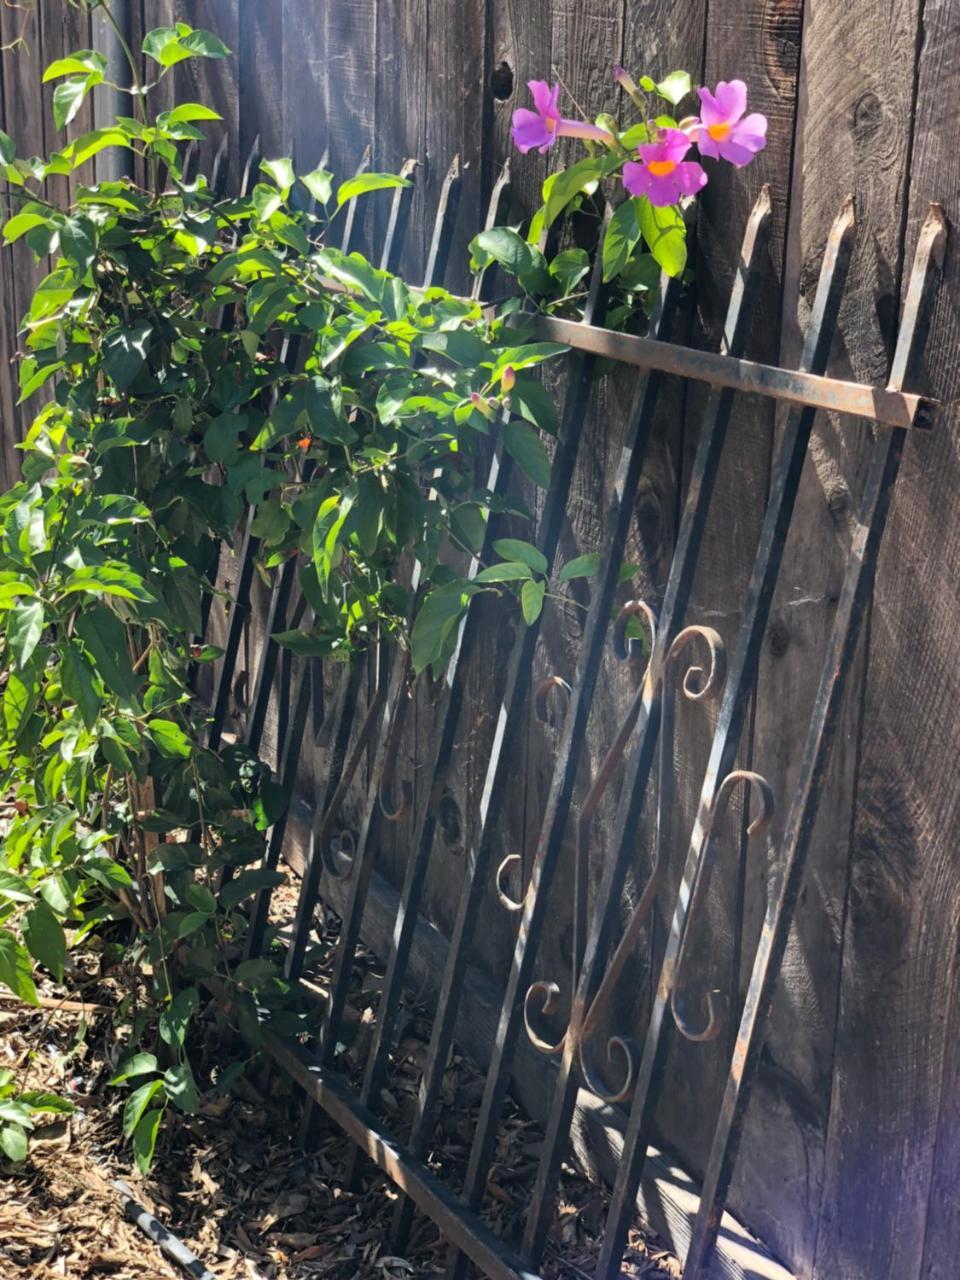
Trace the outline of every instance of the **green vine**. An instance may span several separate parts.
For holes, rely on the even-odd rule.
[[[188,1026],[200,1007],[199,980],[215,976],[230,985],[234,1020],[255,1041],[258,1003],[283,1004],[290,993],[271,958],[243,959],[246,903],[282,878],[261,866],[266,832],[289,800],[263,763],[239,745],[213,752],[204,745],[208,714],[192,690],[191,670],[221,656],[201,635],[221,546],[230,546],[249,506],[267,576],[292,559],[309,608],[306,625],[276,638],[297,653],[349,661],[386,637],[409,650],[414,671],[440,670],[452,649],[459,617],[477,591],[514,592],[528,621],[538,617],[546,591],[546,563],[532,544],[513,538],[494,544],[500,559],[467,581],[464,561],[482,552],[488,515],[506,505],[476,482],[475,471],[493,431],[533,483],[546,486],[551,466],[540,433],[554,430],[554,405],[532,370],[564,348],[519,341],[506,330],[509,316],[437,288],[418,288],[333,244],[349,202],[405,183],[393,174],[367,174],[339,183],[323,169],[297,175],[289,158],[266,159],[248,196],[222,199],[203,177],[184,180],[182,151],[217,114],[198,102],[151,114],[151,91],[181,60],[229,53],[215,36],[182,24],[149,32],[141,49],[152,83],[138,78],[139,59],[127,48],[133,114],[70,142],[48,158],[17,158],[12,139],[0,134],[0,154],[11,206],[2,235],[53,261],[22,322],[21,397],[47,396],[22,445],[22,479],[0,498],[0,627],[3,641],[0,770],[7,805],[0,870],[0,981],[29,1003],[37,1002],[36,967],[62,983],[68,953],[96,934],[122,946],[130,987],[126,1049],[113,1083],[131,1088],[122,1123],[142,1169],[152,1160],[160,1122],[170,1108],[195,1112],[201,1099],[186,1047]],[[108,84],[103,55],[83,49],[47,67],[58,128],[69,125],[90,92]],[[24,1155],[32,1100],[0,1100],[0,1145],[11,1159]],[[126,150],[139,177],[87,183],[90,161],[108,147]],[[76,200],[61,209],[46,196],[48,177],[76,177]],[[420,565],[418,591],[403,585],[414,559]]]

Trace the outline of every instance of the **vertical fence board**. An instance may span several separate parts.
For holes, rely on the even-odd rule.
[[[800,92],[805,109],[798,135],[788,259],[791,279],[804,291],[813,277],[831,218],[850,189],[856,194],[858,240],[840,321],[843,352],[832,362],[832,373],[880,382],[886,377],[902,257],[900,235],[913,94],[916,4],[876,2],[849,10],[811,0],[805,14]],[[803,1196],[814,1205],[822,1178],[826,1181],[819,1227],[816,1272],[825,1275],[877,1275],[898,1230],[892,1220],[865,1213],[860,1179],[848,1180],[828,1147],[825,1173],[820,1151],[827,1122],[835,1143],[842,1127],[843,1096],[862,1067],[839,1057],[831,1104],[830,1081],[851,817],[855,788],[863,655],[851,674],[831,777],[822,793],[817,831],[765,1053],[771,1068],[754,1102],[755,1114],[785,1096],[797,1119],[798,1155],[806,1161]],[[797,506],[774,613],[779,639],[761,669],[760,700],[765,707],[763,759],[772,763],[777,796],[791,796],[806,717],[789,713],[791,708],[809,707],[839,584],[840,548],[846,546],[869,437],[860,424],[823,421],[815,432]],[[862,1237],[869,1217],[873,1260],[862,1272],[846,1269],[851,1259],[841,1243],[848,1233]],[[810,1235],[783,1242],[794,1266],[811,1269]],[[789,294],[784,309],[784,358],[790,358],[797,342]]]
[[[773,208],[768,269],[758,297],[750,351],[753,358],[777,362],[781,298],[797,104],[797,76],[802,10],[801,0],[761,8],[747,0],[733,0],[708,12],[704,83],[712,89],[718,81],[741,78],[748,84],[748,110],[762,112],[768,120],[767,145],[745,169],[706,160],[710,181],[701,200],[697,226],[697,274],[700,321],[715,343],[718,300],[726,295],[735,265],[737,229],[764,182],[770,184]],[[659,1127],[665,1135],[684,1134],[684,1154],[695,1170],[703,1169],[766,900],[768,851],[764,841],[746,841],[741,791],[724,820],[721,870],[712,883],[706,927],[699,939],[691,937],[691,954],[703,975],[703,988],[719,987],[725,999],[723,1031],[713,1043],[691,1044],[675,1037],[673,1086],[665,1100]],[[776,413],[771,403],[743,397],[735,408],[728,445],[721,463],[709,530],[699,567],[688,621],[716,627],[730,647],[735,636],[765,506]],[[784,1157],[775,1124],[768,1124],[738,1168],[738,1193],[743,1212],[762,1222],[771,1176],[790,1190],[777,1207],[785,1231],[815,1231],[815,1208],[794,1192],[804,1168]],[[678,761],[681,779],[699,795],[709,739],[707,707],[691,706],[677,721],[688,730]],[[749,712],[738,754],[738,765],[767,773],[766,742],[755,741]],[[686,812],[692,819],[697,801]]]
[[[958,1144],[956,1008],[960,873],[957,856],[958,790],[955,770],[943,766],[956,756],[960,675],[956,661],[956,595],[953,587],[960,549],[954,512],[958,477],[957,412],[949,407],[930,441],[910,441],[892,506],[872,615],[842,975],[818,1276],[931,1278],[955,1273],[960,1234],[955,1206]],[[924,376],[949,405],[958,395],[956,290],[958,205],[955,116],[948,127],[941,104],[954,99],[959,76],[960,25],[955,6],[930,2],[922,8],[919,74],[909,191],[908,253],[929,200],[941,200],[951,221],[951,245]],[[906,138],[914,105],[904,68],[915,13],[907,7],[893,29],[877,33],[876,91],[884,129]],[[897,188],[907,187],[898,166]]]

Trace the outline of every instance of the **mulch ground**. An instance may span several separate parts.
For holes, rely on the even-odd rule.
[[[140,1178],[120,1129],[126,1090],[107,1086],[120,1052],[112,1024],[121,989],[108,972],[74,975],[68,1006],[56,1007],[65,989],[44,988],[50,1007],[35,1009],[0,1000],[0,1064],[28,1072],[25,1087],[45,1087],[70,1097],[78,1109],[70,1118],[37,1127],[26,1163],[17,1167],[0,1160],[0,1276],[5,1280],[94,1280],[182,1280],[182,1276],[126,1217],[110,1178],[123,1176],[143,1204],[193,1251],[219,1280],[396,1280],[441,1274],[449,1251],[430,1220],[418,1217],[403,1257],[392,1251],[388,1232],[398,1192],[372,1169],[356,1194],[345,1188],[345,1167],[352,1151],[348,1140],[323,1117],[313,1122],[308,1149],[303,1149],[303,1101],[284,1074],[255,1058],[226,1096],[208,1095],[200,1113],[164,1125],[150,1176]],[[548,1280],[591,1277],[606,1202],[603,1191],[567,1167],[542,1274]],[[533,1183],[542,1134],[513,1107],[506,1116],[488,1189],[486,1217],[500,1236],[517,1241]],[[430,1162],[455,1184],[465,1165],[484,1079],[472,1064],[455,1055],[446,1074],[443,1114]],[[430,1026],[421,1010],[411,1009],[396,1050],[391,1078],[381,1101],[389,1120],[401,1135],[412,1113]],[[365,1040],[371,1032],[381,970],[372,956],[360,957],[353,1006],[357,1034],[345,1066],[362,1064]],[[248,1052],[209,1008],[196,1027],[200,1078],[215,1079],[218,1064]],[[622,1274],[662,1280],[680,1275],[675,1258],[637,1228]]]

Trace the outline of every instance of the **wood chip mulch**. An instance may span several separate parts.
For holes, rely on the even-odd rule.
[[[45,1087],[71,1097],[78,1110],[34,1131],[27,1163],[16,1167],[0,1159],[0,1276],[5,1280],[182,1280],[182,1276],[127,1219],[109,1179],[123,1176],[141,1202],[197,1255],[217,1280],[396,1280],[442,1274],[449,1249],[431,1222],[418,1216],[403,1257],[392,1252],[388,1234],[397,1190],[371,1168],[357,1193],[344,1186],[351,1143],[323,1117],[314,1120],[308,1151],[299,1144],[304,1128],[302,1100],[284,1074],[257,1058],[225,1097],[209,1093],[199,1116],[177,1116],[162,1131],[153,1168],[146,1179],[137,1174],[128,1145],[121,1138],[120,1114],[127,1092],[107,1085],[119,1054],[109,1009],[119,1001],[119,987],[100,972],[81,985],[82,998],[95,1004],[84,1012],[72,984],[69,1007],[56,1007],[62,992],[48,986],[43,992],[49,1007],[33,1009],[0,999],[0,1065],[27,1070],[27,1087]],[[572,1280],[591,1276],[605,1213],[605,1192],[565,1166],[556,1220],[541,1273],[546,1280]],[[499,1235],[514,1243],[520,1236],[543,1135],[510,1103],[488,1187],[486,1218]],[[455,1187],[465,1165],[484,1078],[472,1064],[455,1054],[446,1075],[443,1119],[429,1160]],[[397,1048],[391,1076],[381,1101],[384,1113],[402,1136],[412,1115],[430,1025],[421,1009],[411,1008]],[[345,1064],[361,1063],[383,970],[371,955],[358,963],[353,1006],[357,1032]],[[681,1274],[675,1258],[637,1228],[621,1274],[653,1280],[668,1280]],[[216,1078],[217,1065],[244,1051],[210,1008],[195,1030],[206,1084]]]

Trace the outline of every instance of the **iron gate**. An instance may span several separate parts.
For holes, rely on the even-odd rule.
[[[776,799],[762,775],[735,767],[816,410],[855,414],[872,437],[869,465],[796,786],[773,860],[775,871],[683,1273],[685,1280],[705,1276],[714,1249],[796,900],[843,694],[868,602],[882,533],[907,431],[931,427],[935,402],[905,390],[918,368],[946,242],[946,222],[932,205],[918,238],[888,387],[877,389],[824,377],[856,231],[852,200],[841,209],[828,238],[799,369],[791,372],[744,359],[771,211],[766,188],[749,216],[718,354],[670,343],[677,307],[677,285],[664,279],[646,339],[604,330],[600,263],[594,266],[582,324],[537,316],[537,335],[568,344],[567,390],[536,545],[552,567],[566,511],[582,422],[599,356],[640,369],[613,490],[606,498],[605,532],[575,675],[569,684],[558,675],[532,688],[540,621],[524,629],[511,651],[482,789],[473,798],[476,818],[411,1133],[400,1143],[375,1113],[391,1057],[446,776],[461,723],[468,674],[479,659],[476,608],[468,611],[442,681],[441,722],[426,762],[430,800],[416,820],[362,1086],[354,1090],[338,1068],[339,1037],[382,827],[405,813],[413,792],[394,764],[408,709],[409,665],[382,645],[374,657],[376,684],[362,716],[363,664],[347,667],[332,710],[324,709],[318,660],[294,683],[290,654],[270,638],[275,632],[309,623],[309,606],[295,596],[296,562],[277,570],[241,733],[253,751],[261,747],[270,696],[277,695],[281,783],[292,794],[308,717],[323,716],[331,764],[316,807],[285,963],[286,977],[301,978],[315,909],[331,880],[345,881],[345,904],[319,1044],[306,1047],[263,1029],[268,1052],[355,1143],[351,1179],[368,1156],[402,1191],[390,1233],[394,1250],[403,1248],[415,1207],[434,1219],[452,1246],[448,1277],[464,1277],[471,1263],[496,1280],[537,1280],[580,1084],[607,1101],[629,1103],[629,1119],[596,1270],[598,1280],[619,1275],[673,1035],[698,1043],[716,1037],[722,1021],[708,991],[696,1003],[687,946],[702,916],[718,854],[717,823],[737,788],[750,794],[749,839],[766,838]],[[737,391],[762,394],[792,405],[775,455],[763,524],[735,643],[729,656],[712,628],[684,623],[718,467]],[[492,876],[503,904],[521,918],[462,1193],[456,1196],[426,1165],[483,896]],[[630,619],[642,618],[651,638],[644,679],[577,817],[572,996],[565,1035],[551,1042],[536,1027],[558,1005],[559,984],[532,981],[600,667],[608,640],[626,657]],[[658,398],[668,375],[710,386],[661,608],[634,600],[610,620]],[[517,1041],[524,1028],[535,1046],[560,1063],[523,1242],[512,1252],[480,1219]],[[496,825],[513,765],[511,746],[519,728],[555,689],[565,698],[563,731],[523,901],[513,901],[506,884],[517,854],[495,865]],[[603,1080],[595,1042],[619,976],[685,842],[686,853],[643,1045],[615,1035],[604,1048],[620,1079]],[[721,698],[693,831],[679,843],[674,832],[673,736],[678,699]],[[257,546],[251,509],[243,533],[236,584],[212,699],[209,742],[216,747],[224,731],[250,600]],[[650,777],[658,771],[653,870],[621,937],[619,910]],[[621,761],[625,764],[612,843],[600,851],[602,878],[594,911],[588,912],[587,887],[592,818]],[[424,284],[442,282],[457,203],[461,167],[455,159],[442,186]],[[353,835],[339,823],[344,797],[365,756],[370,776],[359,831]],[[394,193],[379,262],[394,266],[409,210],[409,189]],[[248,953],[262,948],[271,895],[263,891],[253,904]],[[506,494],[511,460],[498,451],[491,460],[488,489]],[[269,832],[266,864],[274,869],[285,854],[285,818]],[[493,190],[486,226],[493,225],[509,191],[506,171]],[[355,226],[351,205],[341,245],[349,249]],[[493,541],[488,522],[485,548],[470,566],[474,575]],[[258,161],[256,144],[246,166],[245,184]]]

